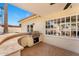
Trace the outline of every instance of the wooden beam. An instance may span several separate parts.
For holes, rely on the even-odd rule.
[[[5,3],[4,8],[4,33],[8,33],[8,5],[9,4]]]

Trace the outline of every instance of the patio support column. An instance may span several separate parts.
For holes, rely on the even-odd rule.
[[[4,8],[4,33],[8,33],[8,5],[9,4],[5,3]]]

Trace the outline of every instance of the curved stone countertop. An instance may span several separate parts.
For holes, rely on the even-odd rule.
[[[7,41],[8,40],[12,39],[13,38],[25,35],[29,35],[29,33],[6,33],[8,34],[4,34],[0,35],[0,45]]]
[[[0,35],[0,44],[4,39],[5,41],[5,37],[6,38],[13,35],[18,34],[16,33],[6,33],[8,34],[4,34]]]
[[[17,51],[24,49],[23,48],[18,42],[18,40],[23,36],[18,36],[20,37],[15,37],[11,39],[6,41],[2,44],[0,46],[0,56],[5,56]],[[18,34],[16,33],[10,33],[12,34],[8,34],[0,35],[0,41],[1,43],[4,39],[5,41],[5,37],[6,38],[13,35]]]

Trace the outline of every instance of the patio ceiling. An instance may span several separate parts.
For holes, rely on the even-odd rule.
[[[14,5],[21,8],[25,10],[27,10],[35,14],[37,14],[41,16],[44,16],[51,13],[52,12],[53,13],[57,12],[62,11],[64,7],[66,4],[67,3],[59,3],[51,5],[49,4],[51,3],[13,3],[13,5]]]
[[[53,13],[54,13],[58,12],[63,11],[63,10],[66,5],[66,3],[56,3],[52,5],[49,4],[51,3],[11,3],[14,5],[18,7],[31,12],[38,15],[43,16]],[[72,3],[73,6],[79,6],[79,4],[77,3]]]

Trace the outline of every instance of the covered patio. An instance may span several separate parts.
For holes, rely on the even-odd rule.
[[[0,45],[0,55],[5,55],[3,56],[9,55],[7,56],[13,55],[17,56],[17,55],[21,56],[19,55],[26,56],[32,56],[36,55],[41,56],[73,56],[71,55],[75,56],[79,56],[79,44],[78,46],[79,42],[79,4],[77,3],[10,3],[12,4],[5,3],[3,7],[0,7],[1,12],[3,12],[0,15]],[[12,9],[16,12],[12,12],[16,14],[12,15],[11,15],[12,10],[9,10],[9,7],[7,6],[16,7],[24,11],[22,12],[21,12],[17,9]],[[13,21],[17,21],[14,19],[17,19],[18,25],[13,22]],[[12,17],[14,17],[9,19],[10,15]],[[8,22],[10,21],[11,23]],[[27,14],[24,14],[25,13]],[[19,17],[21,18],[18,18]],[[13,25],[14,24],[16,25]]]

